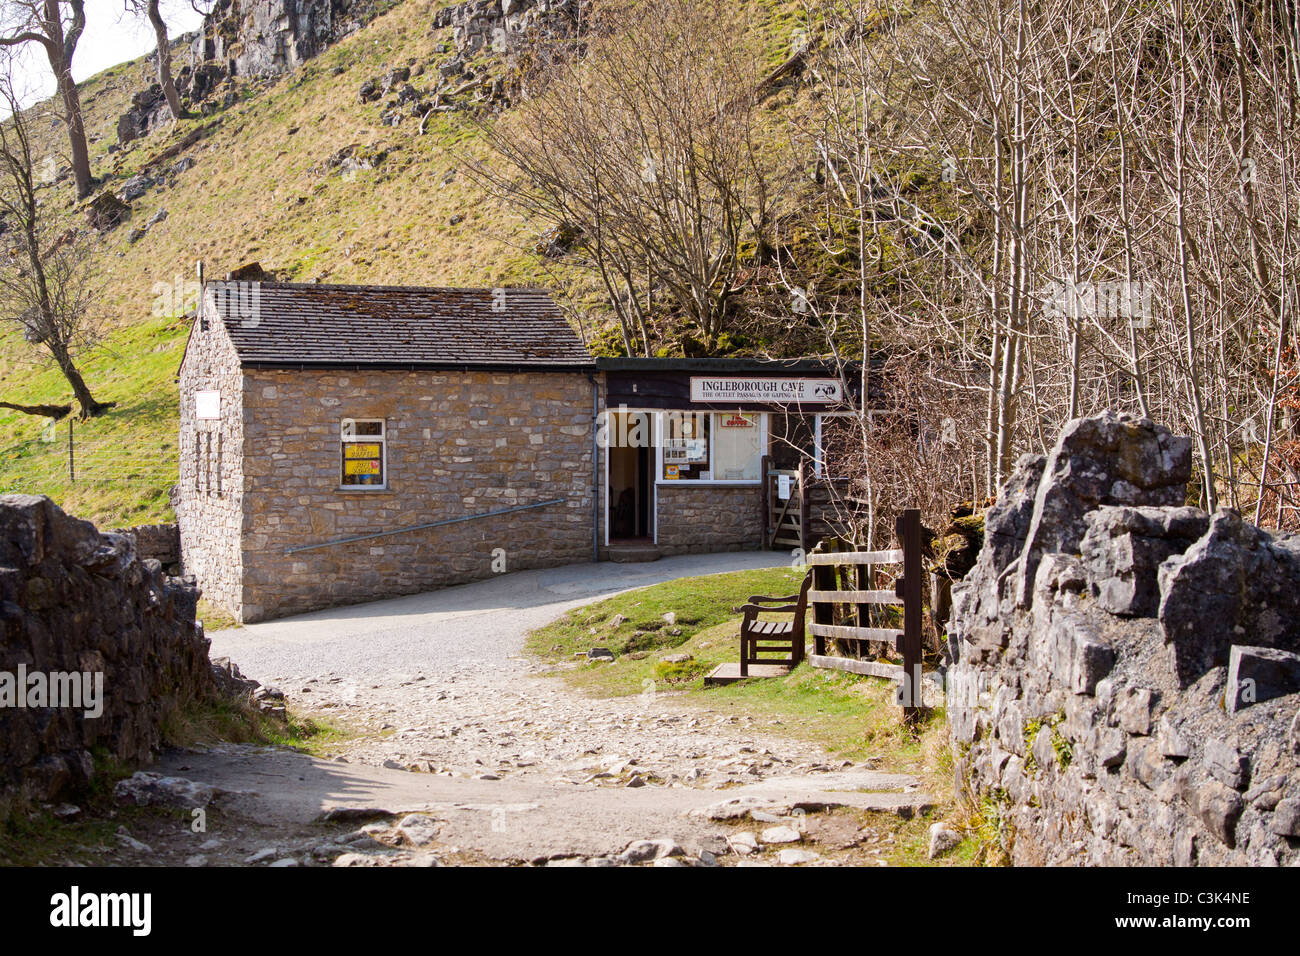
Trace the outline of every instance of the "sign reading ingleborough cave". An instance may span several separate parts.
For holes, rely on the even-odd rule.
[[[832,404],[841,401],[841,382],[832,378],[720,378],[693,376],[691,380],[691,401],[721,403],[809,403]]]

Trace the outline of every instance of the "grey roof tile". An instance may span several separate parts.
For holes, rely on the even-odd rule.
[[[403,287],[278,283],[210,283],[207,287],[207,315],[220,314],[243,365],[363,366],[368,365],[535,367],[593,367],[594,361],[549,295],[542,290],[517,288],[497,289]]]

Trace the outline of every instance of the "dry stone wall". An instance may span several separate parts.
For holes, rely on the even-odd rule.
[[[1300,861],[1300,535],[1269,535],[1226,509],[1213,515],[1183,505],[1191,466],[1191,443],[1148,420],[1109,413],[1067,424],[1049,455],[1023,457],[986,518],[986,542],[975,567],[953,591],[947,702],[959,790],[996,826],[1013,861],[1022,864],[1180,865],[1293,865]]]
[[[158,561],[166,572],[177,576],[180,572],[181,553],[179,529],[176,524],[153,524],[136,526],[124,529],[117,529],[114,533],[132,536],[137,556],[143,559],[150,559]]]
[[[12,495],[0,497],[0,796],[20,795],[30,800],[55,800],[87,785],[95,768],[91,752],[99,750],[129,765],[148,762],[161,743],[163,723],[171,709],[217,693],[208,659],[208,642],[194,616],[198,592],[193,580],[168,577],[157,561],[138,558],[132,535],[97,532],[92,524],[66,515],[46,497]]]

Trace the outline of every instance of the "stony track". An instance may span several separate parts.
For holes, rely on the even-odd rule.
[[[909,814],[931,802],[915,779],[829,759],[819,748],[786,737],[770,721],[701,709],[668,692],[604,700],[576,694],[521,654],[524,634],[569,609],[621,590],[684,576],[768,566],[773,554],[745,553],[668,559],[645,565],[604,564],[522,573],[427,594],[213,633],[212,655],[231,657],[246,675],[282,690],[293,712],[319,715],[351,732],[322,759],[262,748],[232,747],[169,756],[157,770],[210,783],[219,790],[206,840],[157,832],[141,837],[154,857],[193,865],[226,863],[376,865],[477,862],[557,864],[818,862],[832,850],[854,850],[860,863],[888,851],[888,838],[854,822],[864,810]],[[837,807],[848,816],[833,820],[815,811]],[[817,832],[833,844],[817,848]]]

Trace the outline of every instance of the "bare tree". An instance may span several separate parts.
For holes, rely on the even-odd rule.
[[[799,220],[782,223],[777,243],[781,277],[791,291],[807,291],[807,310],[832,349],[856,357],[879,347],[936,383],[984,448],[984,493],[994,492],[1021,452],[1045,452],[1064,421],[1111,407],[1146,414],[1195,439],[1196,499],[1208,509],[1226,503],[1290,528],[1300,524],[1300,338],[1294,318],[1300,253],[1300,18],[1281,0],[1251,6],[1238,0],[978,0],[928,6],[924,15],[878,0],[814,1],[808,22],[824,26],[824,41],[805,69],[815,88],[793,130],[798,149],[816,160],[818,185]],[[880,449],[890,430],[876,427],[863,437],[864,498],[887,512],[895,497],[891,468],[913,452]],[[907,401],[914,423],[892,429],[905,445],[935,425],[927,396]],[[965,452],[949,462],[952,498],[973,497]],[[982,425],[968,413],[976,397],[985,405]],[[933,497],[913,483],[917,501]]]
[[[599,279],[620,323],[627,351],[645,353],[651,348],[649,322],[655,293],[666,292],[660,304],[696,326],[706,348],[713,348],[726,326],[731,301],[742,286],[747,242],[764,243],[771,214],[770,160],[757,142],[761,117],[755,93],[762,79],[761,61],[740,11],[723,0],[649,0],[633,3],[612,1],[594,6],[583,42],[556,54],[527,85],[539,91],[509,115],[482,127],[500,162],[474,165],[479,178],[523,214],[572,231],[576,248]]]
[[[175,85],[171,67],[172,62],[170,41],[167,26],[160,10],[160,0],[127,0],[127,9],[136,15],[145,17],[153,28],[157,42],[155,57],[158,82],[164,95],[173,119],[181,118],[183,111],[180,98]]]
[[[114,404],[96,401],[77,366],[77,356],[97,343],[100,331],[94,317],[94,283],[87,234],[74,228],[55,237],[43,211],[33,170],[31,143],[26,119],[9,80],[0,78],[0,103],[7,105],[12,115],[0,127],[0,216],[7,222],[6,238],[12,237],[13,246],[0,257],[0,317],[18,323],[29,343],[46,351],[70,385],[83,418],[100,415]],[[53,414],[58,409],[43,405],[33,410],[37,414]],[[9,405],[30,413],[33,409]]]
[[[48,59],[64,109],[63,119],[69,135],[72,168],[78,199],[88,196],[93,186],[83,115],[77,86],[72,75],[72,59],[86,24],[84,0],[3,0],[0,10],[0,47],[11,47],[34,43],[42,47]]]

